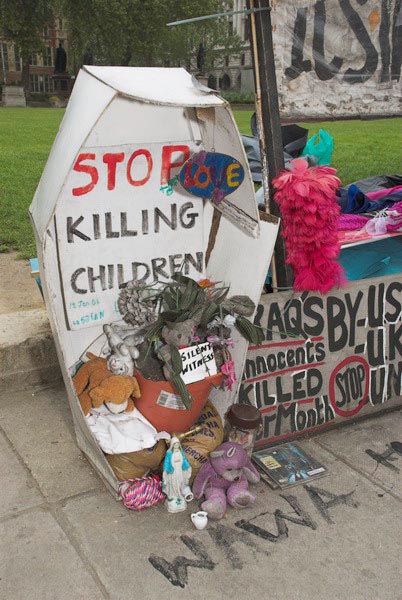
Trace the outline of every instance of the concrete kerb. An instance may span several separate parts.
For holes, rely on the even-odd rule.
[[[42,309],[36,309],[0,315],[0,389],[14,391],[39,386],[43,387],[60,381],[62,377],[58,361],[54,342],[46,310]]]

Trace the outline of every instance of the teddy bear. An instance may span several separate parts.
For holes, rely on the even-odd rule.
[[[227,502],[233,507],[238,509],[250,507],[255,501],[255,496],[248,491],[248,482],[257,483],[260,479],[260,475],[252,463],[246,451],[239,443],[225,442],[210,453],[209,458],[197,473],[193,486],[194,497],[198,499],[205,495],[205,500],[201,505],[202,510],[206,511],[211,520],[219,520],[225,515]]]
[[[189,319],[184,321],[176,323],[169,323],[162,328],[161,336],[165,343],[160,346],[157,351],[157,356],[164,364],[163,369],[164,375],[168,381],[170,380],[173,372],[171,366],[171,361],[172,347],[179,348],[184,348],[189,346],[193,340],[196,321],[193,319]]]
[[[135,377],[124,375],[115,375],[107,368],[107,360],[88,353],[89,360],[82,365],[73,378],[73,381],[84,415],[88,415],[92,407],[97,408],[104,404],[109,411],[115,414],[121,412],[130,412],[134,410],[134,404],[132,398],[140,398],[141,395],[138,383]]]
[[[90,396],[93,408],[98,408],[103,405],[113,414],[119,414],[123,412],[132,412],[134,408],[133,398],[139,398],[141,396],[137,380],[133,377],[125,375],[112,375],[105,379],[96,387],[89,391],[89,398]]]
[[[153,447],[134,452],[130,452],[122,454],[105,455],[116,476],[121,481],[131,479],[144,477],[151,471],[156,471],[161,464],[166,453],[166,445],[163,440],[159,440]]]

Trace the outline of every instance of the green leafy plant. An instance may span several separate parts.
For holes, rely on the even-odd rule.
[[[171,372],[170,380],[176,388],[179,393],[186,408],[189,409],[191,406],[192,398],[186,385],[181,376],[183,365],[181,356],[177,348],[171,345],[170,344],[169,349],[171,354],[169,368]]]
[[[220,95],[226,99],[226,100],[232,104],[253,104],[255,100],[254,93],[252,92],[238,92],[240,91],[219,91]]]
[[[241,335],[248,341],[255,344],[263,342],[264,336],[262,330],[254,325],[247,317],[252,316],[256,306],[248,296],[239,295],[228,298],[229,287],[211,284],[201,285],[194,280],[179,273],[174,273],[172,282],[166,283],[156,295],[159,302],[159,312],[158,319],[147,332],[147,340],[152,341],[158,340],[162,327],[167,324],[180,323],[190,319],[196,319],[201,327],[205,327],[217,317],[222,319],[228,315],[236,316],[235,325]]]
[[[183,366],[180,353],[176,346],[165,339],[168,333],[186,331],[187,345],[197,344],[205,342],[212,332],[216,332],[215,338],[222,347],[223,361],[227,361],[230,356],[224,342],[230,338],[230,328],[227,324],[234,325],[240,334],[250,343],[261,344],[264,338],[262,329],[254,325],[250,319],[255,309],[255,305],[247,295],[236,295],[229,298],[229,287],[206,280],[199,282],[178,272],[174,274],[171,281],[167,283],[160,283],[156,286],[145,286],[136,281],[129,282],[120,295],[118,305],[124,319],[133,324],[133,311],[139,314],[153,306],[152,323],[142,321],[144,337],[148,345],[143,365],[152,352],[162,364],[165,376],[175,387],[181,397],[186,408],[190,408],[192,399],[187,387],[181,376]],[[130,306],[130,313],[126,310]]]

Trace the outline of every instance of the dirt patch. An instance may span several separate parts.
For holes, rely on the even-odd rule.
[[[17,260],[17,253],[8,253],[6,254],[0,253],[0,314],[4,314],[39,308],[44,308],[44,303],[35,279],[31,275],[30,265],[28,260]]]

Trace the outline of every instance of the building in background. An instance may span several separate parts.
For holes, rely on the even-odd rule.
[[[342,117],[402,115],[402,105],[400,79],[402,60],[402,9],[400,0],[388,0],[380,6],[377,0],[344,0],[324,0],[308,1],[305,6],[299,1],[280,2],[271,0],[271,14],[279,104],[282,117],[294,120],[336,118]],[[240,13],[228,16],[229,30],[241,38],[241,51],[230,57],[223,48],[217,48],[215,63],[205,74],[210,88],[246,94],[254,91],[254,83],[247,14],[244,13],[246,0],[233,0],[233,10]],[[68,54],[68,42],[65,19],[56,18],[53,24],[43,32],[44,51],[31,57],[29,84],[32,101],[35,97],[56,95],[63,98],[69,95],[72,81],[66,72],[55,73],[55,59],[60,42]],[[15,45],[0,38],[0,82],[10,85],[21,81],[21,61]],[[166,57],[160,55],[159,60],[163,64]],[[83,57],[84,62],[89,63],[88,58]]]
[[[66,20],[61,18],[57,17],[52,25],[45,28],[42,34],[44,49],[41,53],[33,53],[30,58],[29,75],[29,91],[32,96],[47,95],[51,95],[55,93],[55,86],[54,69],[57,49],[61,43],[65,51],[68,51],[68,43],[66,25]],[[0,66],[0,70],[1,84],[10,85],[18,85],[21,81],[22,65],[17,46],[12,42],[0,38],[1,61]],[[68,96],[71,90],[67,80],[63,81],[56,81],[56,92],[58,96]]]
[[[248,18],[246,14],[235,14],[229,17],[229,28],[238,35],[242,43],[241,54],[235,57],[227,56],[213,69],[208,73],[208,84],[211,88],[224,91],[228,91],[233,90],[244,93],[254,92],[254,83],[252,65],[252,60],[250,48]],[[246,9],[246,0],[233,0],[233,11],[241,11]]]

